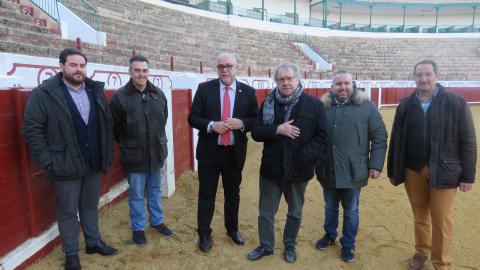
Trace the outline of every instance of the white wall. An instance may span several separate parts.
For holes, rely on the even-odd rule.
[[[98,31],[93,28],[84,21],[74,13],[58,1],[59,14],[61,25],[62,38],[66,39],[75,40],[79,36],[83,42],[86,42],[99,45],[106,46],[106,33]]]

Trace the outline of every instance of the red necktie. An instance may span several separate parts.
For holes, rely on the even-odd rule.
[[[226,120],[226,119],[230,118],[230,106],[229,87],[227,86],[225,86],[225,92],[223,100],[223,104],[222,121]],[[228,131],[222,134],[221,135],[221,144],[225,146],[229,145],[230,143],[231,133],[232,132]]]

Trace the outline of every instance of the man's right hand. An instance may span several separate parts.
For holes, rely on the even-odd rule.
[[[216,121],[218,122],[214,122],[213,126],[213,130],[215,133],[222,134],[228,131],[230,131],[227,124],[226,124],[222,121]]]
[[[294,120],[290,120],[278,126],[276,131],[276,135],[281,135],[294,139],[300,136],[300,129],[292,124]]]

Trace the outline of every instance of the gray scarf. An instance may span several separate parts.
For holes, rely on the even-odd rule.
[[[275,116],[274,113],[274,99],[281,104],[286,106],[286,113],[285,111],[283,122],[288,121],[290,117],[292,109],[298,101],[303,91],[303,87],[300,82],[297,87],[291,95],[286,97],[282,96],[279,91],[278,86],[266,97],[263,108],[263,124],[273,124]]]

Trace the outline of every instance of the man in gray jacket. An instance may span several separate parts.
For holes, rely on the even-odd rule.
[[[128,175],[129,190],[128,198],[130,209],[130,216],[133,241],[140,246],[145,245],[147,241],[145,236],[146,224],[146,214],[144,204],[146,190],[147,192],[147,205],[150,216],[150,225],[164,236],[172,236],[172,232],[164,223],[164,218],[162,206],[162,192],[161,188],[162,168],[167,155],[167,140],[165,130],[168,115],[167,100],[162,90],[152,84],[148,79],[149,70],[147,58],[139,55],[131,58],[129,71],[131,78],[127,84],[116,91],[112,98],[110,105],[114,122],[114,136],[119,145],[121,167]]]
[[[80,221],[84,234],[87,254],[97,253],[103,255],[111,255],[116,254],[117,250],[107,245],[102,241],[98,227],[98,211],[97,206],[100,194],[101,171],[106,172],[113,159],[112,125],[110,112],[104,94],[104,83],[92,80],[86,77],[86,70],[87,58],[82,52],[72,48],[67,48],[61,52],[59,58],[61,72],[47,80],[33,90],[25,110],[23,132],[31,154],[35,161],[46,168],[48,177],[52,182],[58,209],[58,227],[62,244],[62,250],[66,255],[65,270],[81,269],[78,253],[79,248],[78,237],[79,228],[77,214],[78,207]]]
[[[359,225],[359,200],[361,188],[367,185],[368,178],[377,179],[382,171],[386,149],[387,134],[384,123],[377,109],[364,92],[357,90],[352,80],[352,75],[346,71],[340,70],[333,76],[331,91],[322,96],[321,101],[325,104],[328,140],[326,159],[317,163],[316,168],[317,178],[322,185],[325,205],[325,221],[324,225],[325,235],[316,244],[317,249],[322,250],[330,245],[334,245],[337,234],[339,207],[341,201],[344,211],[342,237],[340,241],[342,246],[341,259],[347,262],[354,261],[355,240]]]

